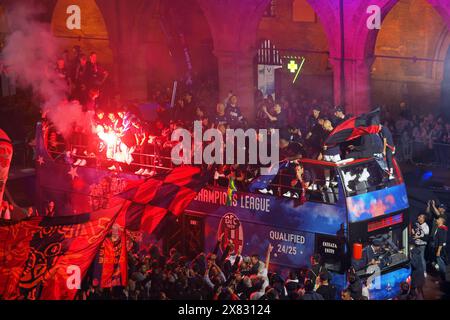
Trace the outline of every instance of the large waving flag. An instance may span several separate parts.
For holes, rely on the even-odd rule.
[[[345,121],[336,127],[331,133],[326,140],[325,143],[326,146],[331,146],[348,141],[353,140],[367,134],[374,134],[379,133],[380,129],[380,109],[378,108],[373,111],[369,113],[356,117],[351,118]]]
[[[128,230],[135,231],[142,230],[148,233],[152,233],[165,216],[173,216],[177,217],[182,214],[189,204],[194,200],[198,193],[206,184],[210,177],[208,172],[198,167],[186,166],[174,168],[169,174],[163,174],[155,176],[147,180],[143,183],[139,182],[130,183],[126,190],[118,196],[128,200],[126,207],[123,213],[118,219],[119,225],[123,226]]]
[[[35,223],[35,229],[29,232],[22,231],[17,234],[21,236],[12,237],[9,245],[2,248],[0,252],[4,259],[0,259],[0,283],[10,283],[7,298],[13,299],[18,298],[18,290],[12,285],[16,282],[23,298],[30,300],[73,300],[78,290],[77,274],[79,280],[84,278],[101,247],[105,243],[104,249],[108,251],[108,257],[114,260],[107,262],[105,274],[112,277],[111,284],[123,274],[124,262],[113,251],[118,247],[105,241],[115,225],[132,230],[144,230],[151,233],[166,215],[179,216],[186,208],[208,181],[209,176],[199,168],[187,166],[174,169],[170,172],[137,182],[131,182],[126,191],[114,200],[110,208],[76,216],[45,218]],[[23,247],[23,255],[14,259],[15,263],[9,263],[7,257],[11,252],[11,248]],[[0,228],[0,237],[7,238],[12,231]],[[126,240],[122,240],[120,255],[122,258],[125,252]],[[16,268],[12,277],[9,271],[12,267]],[[103,277],[102,281],[107,285],[109,280]]]
[[[84,277],[105,238],[110,231],[117,217],[124,206],[123,203],[110,208],[87,214],[67,217],[44,218],[40,224],[40,229],[33,236],[30,242],[30,251],[23,272],[20,277],[19,286],[21,292],[26,300],[73,300],[79,288],[78,285]]]
[[[18,286],[19,278],[23,271],[26,260],[30,251],[30,241],[34,234],[39,228],[40,218],[34,218],[32,219],[13,223],[4,221],[0,223],[0,299],[9,300],[18,298],[19,296]]]

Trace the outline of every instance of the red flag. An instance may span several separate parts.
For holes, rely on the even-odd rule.
[[[101,287],[104,288],[109,288],[117,286],[126,286],[128,281],[127,276],[127,257],[126,236],[126,232],[122,231],[119,236],[108,236],[103,243],[96,259],[93,274],[93,278],[98,279]]]
[[[13,223],[3,222],[0,226],[0,298],[6,300],[15,299],[19,297],[18,287],[19,279],[22,273],[25,262],[27,260],[30,249],[29,243],[35,231],[39,229],[39,224],[42,218],[34,218],[29,220],[25,220],[17,223]]]
[[[148,179],[140,183],[134,183],[127,188],[120,196],[130,201],[123,213],[118,219],[121,226],[125,226],[126,230],[136,231],[140,230],[152,233],[159,224],[165,217],[170,215],[177,216],[181,215],[198,193],[206,184],[209,178],[209,173],[197,167],[187,166],[174,168],[170,173],[156,176]]]
[[[67,217],[43,218],[40,230],[36,232],[30,242],[31,249],[22,275],[20,279],[19,287],[25,295],[25,299],[33,300],[37,299],[48,300],[73,300],[83,279],[106,236],[110,231],[114,222],[124,205],[123,203],[111,208],[89,214]]]
[[[28,233],[28,238],[11,240],[14,245],[22,244],[27,253],[17,265],[22,265],[22,272],[19,278],[19,288],[26,299],[34,300],[38,299],[47,300],[70,300],[74,299],[81,283],[99,250],[115,223],[130,230],[144,230],[151,233],[164,217],[172,215],[179,216],[195,197],[200,189],[204,187],[208,178],[199,168],[191,167],[184,167],[175,169],[168,173],[154,177],[129,187],[126,192],[114,200],[114,205],[107,209],[88,214],[65,217],[44,218],[39,224],[37,231]],[[111,285],[120,280],[126,284],[126,239],[124,238],[120,248],[120,260],[114,260],[113,266],[106,270],[105,283],[111,278]],[[114,253],[114,245],[112,245],[113,256],[119,256],[119,251]],[[4,255],[11,251],[5,247]],[[111,250],[110,243],[105,245]]]
[[[325,143],[326,146],[330,146],[349,141],[353,140],[367,134],[374,134],[379,133],[380,129],[380,110],[379,108],[369,113],[348,119],[336,127],[331,133],[326,140]]]

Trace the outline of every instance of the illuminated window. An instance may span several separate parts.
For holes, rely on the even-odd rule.
[[[264,17],[275,17],[276,15],[276,1],[278,0],[271,0],[269,5],[264,13]]]
[[[258,51],[258,64],[267,65],[282,65],[282,61],[281,58],[280,53],[276,48],[274,44],[269,40],[263,40]]]

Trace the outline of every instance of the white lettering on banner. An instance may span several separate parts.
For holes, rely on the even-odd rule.
[[[241,196],[240,200],[241,206],[241,208],[260,211],[270,212],[270,201],[269,199],[250,196],[246,195],[247,196]]]
[[[328,242],[324,241],[323,243],[322,241],[323,250],[324,248],[324,253],[332,254],[334,255],[336,251],[337,247],[336,243]]]
[[[276,240],[281,241],[290,242],[298,244],[305,244],[305,237],[297,234],[293,234],[277,231],[272,230],[269,232],[269,236],[271,240]]]
[[[68,5],[66,12],[69,16],[66,21],[66,27],[70,30],[81,30],[81,8],[77,5],[70,5],[69,7]]]
[[[234,194],[233,199],[231,206],[250,210],[261,211],[269,213],[270,211],[270,199],[266,198],[249,195],[240,195]],[[225,191],[214,190],[206,189],[202,189],[198,194],[195,200],[201,202],[218,205],[225,206],[227,202],[227,192]]]

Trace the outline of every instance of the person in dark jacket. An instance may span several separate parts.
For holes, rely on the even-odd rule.
[[[361,300],[362,298],[362,283],[360,279],[356,274],[355,272],[350,272],[348,276],[349,285],[347,289],[348,289],[353,300]]]
[[[318,293],[314,291],[314,283],[310,280],[306,280],[305,283],[305,292],[302,298],[302,300],[324,300],[324,298]]]
[[[307,275],[307,279],[309,279],[315,284],[316,284],[316,280],[320,273],[326,271],[326,269],[321,262],[321,256],[318,254],[314,254],[311,258],[311,266],[308,270]]]
[[[320,284],[316,291],[319,294],[325,299],[323,300],[336,300],[336,287],[328,282],[331,280],[328,272],[321,272],[319,276]]]
[[[293,295],[299,288],[300,281],[299,280],[296,272],[292,270],[289,273],[288,279],[286,281],[285,286],[289,296],[292,300]]]
[[[393,137],[391,132],[388,127],[381,125],[380,126],[380,133],[379,133],[383,143],[383,154],[386,159],[387,165],[389,170],[389,174],[392,175],[394,174],[393,169],[393,156],[395,153],[395,147]]]
[[[227,106],[225,110],[226,120],[229,126],[233,129],[240,128],[244,127],[244,124],[245,120],[237,103],[237,97],[236,95],[232,95],[229,100]]]
[[[334,110],[334,115],[332,119],[333,126],[335,127],[339,125],[348,119],[349,119],[345,114],[345,110],[343,106],[336,106]]]

